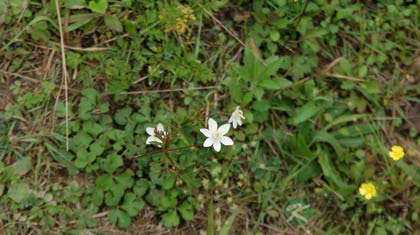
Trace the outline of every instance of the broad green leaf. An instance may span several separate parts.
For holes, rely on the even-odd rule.
[[[337,140],[333,135],[323,131],[315,131],[313,137],[313,141],[316,142],[325,142],[330,144],[334,149],[338,157],[342,157],[343,155],[343,149],[339,142]]]
[[[145,203],[142,199],[138,200],[135,194],[133,193],[127,193],[124,198],[124,202],[121,208],[126,211],[129,216],[132,217],[138,215],[140,210],[144,208]]]
[[[7,195],[13,200],[17,203],[21,203],[22,201],[26,199],[31,195],[31,191],[28,184],[24,183],[14,183],[16,184],[12,184],[9,189]]]
[[[107,0],[90,0],[88,7],[90,9],[94,12],[98,13],[103,14],[105,13],[108,6]]]
[[[163,220],[163,222],[164,226],[170,228],[168,227],[173,227],[177,226],[180,222],[179,216],[178,215],[176,211],[177,210],[170,210],[162,216]]]
[[[123,211],[124,210],[113,208],[115,209],[110,210],[108,214],[108,219],[109,219],[111,223],[118,225],[118,227],[123,228],[127,228],[129,227],[131,223],[131,219],[129,215]]]
[[[240,211],[238,208],[233,214],[229,216],[222,228],[219,234],[220,235],[228,235],[230,234],[230,230],[233,224],[236,217]]]
[[[278,77],[280,78],[267,79],[262,81],[259,85],[264,88],[266,89],[273,90],[278,90],[286,87],[293,83],[284,78]]]
[[[319,176],[320,172],[321,174],[321,169],[319,164],[318,163],[314,161],[310,161],[310,162],[305,164],[300,170],[297,176],[297,182],[300,183],[298,184],[303,183],[312,178]]]
[[[115,153],[111,154],[109,154],[106,159],[103,163],[103,167],[106,172],[111,173],[112,173],[121,166],[123,165],[123,161],[121,157]]]
[[[113,15],[108,15],[103,19],[105,19],[105,23],[110,29],[115,31],[117,32],[121,32],[123,31],[123,27],[121,23],[117,17]]]
[[[87,7],[86,1],[84,0],[67,0],[64,5],[66,8],[73,9],[82,9],[86,7]]]
[[[14,163],[10,166],[6,168],[6,169],[10,168],[11,172],[20,176],[22,176],[29,172],[32,168],[32,163],[30,159],[28,158],[22,158]]]
[[[130,188],[134,183],[133,177],[134,175],[133,171],[130,169],[125,170],[122,174],[115,176],[115,179],[120,186],[125,189],[128,188]]]
[[[117,124],[122,125],[126,125],[130,116],[132,113],[132,109],[130,107],[127,107],[120,109],[116,112],[115,117],[114,117]]]
[[[296,109],[292,118],[292,121],[294,125],[297,125],[309,119],[313,116],[317,114],[321,109],[320,105],[317,105],[314,101],[310,101],[303,106]]]
[[[193,219],[194,217],[194,210],[192,205],[186,201],[183,202],[183,203],[178,209],[181,214],[182,218],[187,221],[189,221]]]
[[[96,183],[97,187],[105,191],[110,190],[113,184],[112,176],[111,175],[105,174],[106,175],[102,175],[96,178]]]
[[[170,171],[168,178],[167,177],[163,183],[162,188],[167,190],[172,188],[175,182],[176,178],[175,173],[171,172]]]

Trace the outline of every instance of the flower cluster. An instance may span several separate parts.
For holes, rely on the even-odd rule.
[[[181,4],[177,6],[177,10],[181,13],[176,18],[176,23],[170,26],[166,26],[164,30],[166,32],[175,31],[181,34],[185,33],[187,29],[188,23],[196,21],[197,19],[192,8],[190,6]],[[162,19],[163,17],[161,14],[160,18]]]
[[[221,144],[228,146],[235,144],[232,139],[225,134],[229,133],[231,122],[234,128],[242,125],[242,119],[246,119],[243,115],[243,111],[238,106],[231,115],[228,124],[221,125],[219,128],[217,122],[213,118],[209,118],[208,123],[208,128],[201,128],[200,131],[207,138],[202,146],[206,147],[210,147],[212,146],[215,151],[218,152],[221,150]],[[159,147],[169,138],[167,133],[164,129],[163,124],[159,123],[156,128],[149,127],[145,129],[149,136],[146,141],[147,145],[151,144],[155,144]]]

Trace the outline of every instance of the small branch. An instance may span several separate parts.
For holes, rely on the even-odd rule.
[[[67,74],[66,63],[65,46],[64,42],[62,25],[61,18],[60,9],[58,0],[55,0],[55,5],[57,13],[57,17],[59,25],[60,37],[61,51],[62,63],[62,67],[64,79],[64,83],[65,89],[64,87],[65,93],[65,109],[66,129],[66,146],[67,152],[69,149],[69,123],[68,102],[68,93]]]

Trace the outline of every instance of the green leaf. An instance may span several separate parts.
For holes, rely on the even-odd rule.
[[[354,187],[352,187],[345,182],[340,175],[334,168],[330,158],[327,153],[322,151],[319,155],[318,160],[319,164],[321,165],[322,171],[325,177],[329,183],[333,185],[334,188],[337,188],[337,191],[342,194],[347,195],[352,191]]]
[[[21,203],[24,200],[28,198],[31,194],[31,192],[28,184],[24,183],[15,183],[17,184],[12,184],[9,189],[7,195],[13,200],[17,203]]]
[[[220,235],[228,235],[231,233],[229,233],[234,221],[236,217],[240,211],[241,210],[236,210],[233,214],[229,216],[222,228],[219,234]]]
[[[338,156],[339,157],[343,156],[343,151],[344,151],[342,147],[335,137],[331,134],[328,133],[324,131],[315,131],[313,137],[313,141],[316,142],[325,142],[331,144],[333,147]]]
[[[310,162],[302,167],[297,176],[297,181],[299,184],[305,182],[309,179],[316,177],[321,173],[321,169],[319,164],[317,162],[313,161]]]
[[[86,1],[84,0],[67,0],[64,5],[66,8],[73,9],[82,9],[86,7],[87,5],[86,6]]]
[[[22,176],[29,172],[32,168],[32,163],[30,159],[28,158],[22,158],[14,163],[10,166],[5,169],[9,169],[10,167],[11,172],[20,176]]]
[[[128,188],[130,188],[132,186],[134,182],[133,177],[134,174],[132,170],[129,169],[119,175],[115,176],[115,179],[120,186],[125,189]]]
[[[177,226],[180,222],[179,216],[178,215],[176,211],[177,210],[170,210],[162,216],[163,220],[163,222],[164,226],[170,228],[168,227],[173,227]]]
[[[107,0],[101,0],[95,1],[97,0],[91,0],[89,3],[88,8],[92,10],[94,12],[98,13],[103,14],[105,13],[108,6]]]
[[[120,185],[114,182],[110,189],[105,195],[105,204],[108,206],[117,206],[120,202],[122,198],[124,195],[124,188]]]
[[[186,201],[183,202],[183,203],[178,209],[181,214],[182,218],[187,221],[192,220],[194,217],[194,210],[192,205]]]
[[[108,215],[108,219],[109,219],[111,223],[118,225],[118,227],[123,228],[127,228],[129,227],[131,223],[131,219],[129,215],[122,210],[118,209],[113,209],[109,211]]]
[[[149,181],[146,179],[142,178],[137,181],[133,189],[134,193],[138,196],[143,196],[146,192],[149,186]]]
[[[273,79],[267,79],[262,81],[259,85],[264,88],[267,89],[272,90],[276,90],[283,89],[293,83],[284,78],[275,78]]]
[[[127,193],[125,196],[123,206],[122,204],[121,208],[126,211],[129,216],[132,217],[138,215],[140,210],[144,208],[145,202],[142,200],[138,200],[135,194],[133,193]]]
[[[117,124],[122,125],[126,125],[130,116],[132,112],[132,109],[130,107],[127,107],[120,109],[116,112],[115,117],[114,117]]]
[[[210,201],[208,216],[207,234],[208,235],[214,235],[214,213],[213,200]]]
[[[123,31],[123,27],[121,23],[117,17],[113,15],[108,15],[104,17],[105,23],[111,30],[113,30],[117,32],[121,32]]]
[[[107,174],[103,175],[102,175],[96,178],[96,184],[98,187],[99,188],[105,191],[110,190],[113,184],[112,176]]]
[[[175,174],[174,172],[170,172],[168,178],[166,178],[162,185],[162,188],[167,190],[172,188],[175,182],[176,178]]]
[[[296,109],[292,118],[292,123],[295,125],[297,125],[307,120],[316,114],[321,110],[321,107],[314,102],[315,101],[310,101],[303,106]]]
[[[108,155],[107,158],[103,163],[103,167],[106,172],[111,173],[112,173],[121,166],[123,165],[123,161],[121,157],[118,155],[114,153]]]

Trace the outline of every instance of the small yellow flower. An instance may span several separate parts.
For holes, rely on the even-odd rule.
[[[359,191],[359,193],[363,196],[368,200],[376,196],[376,190],[375,186],[371,183],[364,183],[360,186]]]
[[[394,160],[396,161],[404,157],[404,149],[400,146],[392,146],[390,153],[389,151],[389,156]]]

